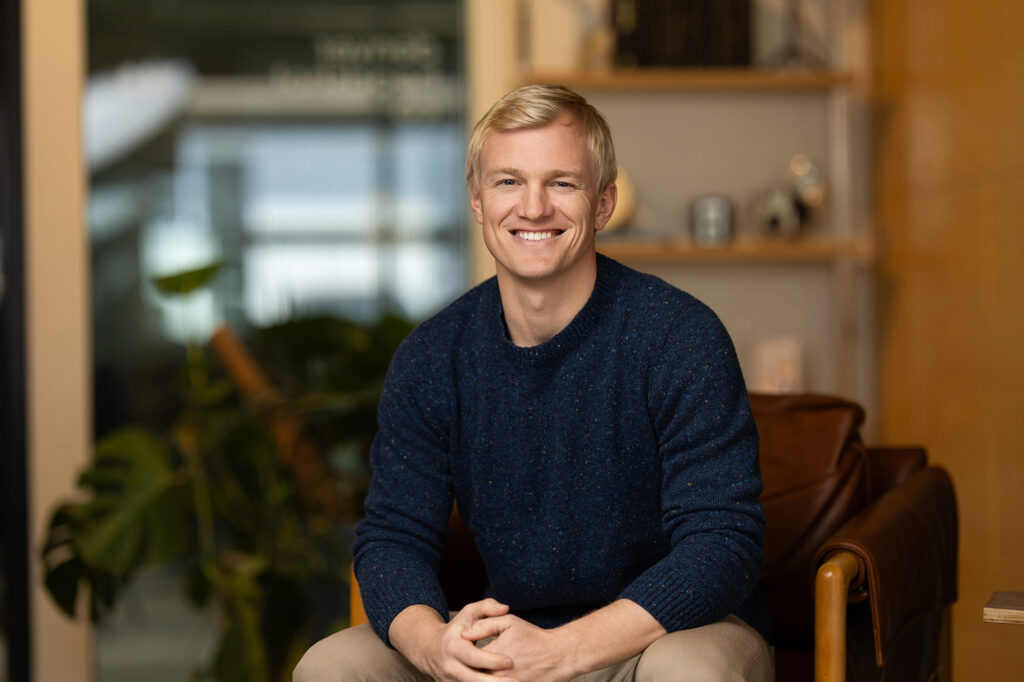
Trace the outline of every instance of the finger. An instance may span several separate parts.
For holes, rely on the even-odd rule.
[[[469,682],[518,682],[513,678],[505,677],[475,670],[465,667],[463,672],[454,679],[463,680]]]
[[[493,616],[499,616],[508,612],[509,606],[490,598],[484,600],[468,604],[451,620],[462,622],[467,626],[479,618]]]
[[[492,598],[488,598],[480,601],[471,603],[464,607],[463,611],[469,610],[471,613],[489,615],[500,615],[508,611],[509,606]]]
[[[462,666],[460,670],[455,673],[450,673],[450,678],[462,682],[519,682],[514,678],[506,677],[472,669],[464,666]]]
[[[471,625],[463,630],[461,634],[463,638],[473,641],[478,641],[485,638],[497,636],[509,628],[516,619],[510,615],[502,615],[502,616],[482,618],[477,620]]]
[[[479,670],[488,671],[498,671],[510,668],[514,664],[508,656],[479,648],[470,642],[460,639],[450,639],[445,646],[445,653],[463,665]]]
[[[474,669],[454,659],[450,659],[442,668],[443,679],[448,680],[455,680],[459,682],[517,682],[513,679],[496,674],[487,671]]]

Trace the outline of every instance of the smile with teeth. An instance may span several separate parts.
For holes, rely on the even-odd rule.
[[[563,230],[543,230],[545,231],[513,230],[512,234],[520,238],[531,241],[539,241],[553,238],[563,233]]]

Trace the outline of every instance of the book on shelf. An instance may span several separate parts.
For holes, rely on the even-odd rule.
[[[751,39],[750,0],[613,0],[612,16],[617,42],[615,63],[620,67],[685,66],[750,66]]]

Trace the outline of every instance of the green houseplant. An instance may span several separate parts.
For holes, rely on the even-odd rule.
[[[214,658],[193,679],[258,682],[290,679],[291,667],[309,644],[343,621],[351,550],[345,531],[357,519],[368,482],[367,451],[376,428],[375,409],[389,358],[411,325],[393,316],[367,326],[337,318],[321,317],[296,320],[254,331],[244,347],[227,328],[219,330],[208,345],[188,345],[180,379],[181,409],[171,424],[162,432],[127,425],[98,441],[93,462],[77,478],[82,496],[54,510],[43,547],[46,587],[57,605],[73,618],[82,587],[88,590],[89,617],[101,621],[136,575],[145,568],[170,562],[184,566],[183,594],[195,607],[215,607],[221,628]],[[186,296],[216,276],[216,265],[157,280],[158,290],[169,296]]]

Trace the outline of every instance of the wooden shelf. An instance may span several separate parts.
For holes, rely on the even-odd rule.
[[[688,241],[658,241],[598,240],[597,250],[612,258],[629,261],[720,264],[825,263],[843,258],[847,258],[861,264],[868,264],[874,260],[874,248],[869,240],[844,241],[806,238],[794,240],[741,240],[719,247],[700,246]]]
[[[628,70],[588,71],[553,73],[535,72],[524,77],[524,83],[556,83],[579,89],[605,91],[648,91],[652,92],[709,91],[824,91],[836,86],[847,84],[852,80],[849,74],[830,71],[771,70],[748,68],[642,68]]]
[[[1011,592],[995,592],[983,609],[983,619],[988,622],[1003,623],[1024,624],[1024,591],[1015,591]]]

